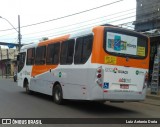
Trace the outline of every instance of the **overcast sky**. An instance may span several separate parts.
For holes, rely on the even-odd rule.
[[[135,20],[136,4],[136,0],[125,0],[112,4],[108,5],[105,4],[115,2],[120,0],[0,0],[0,16],[6,19],[16,28],[18,27],[18,15],[20,15],[22,40],[22,43],[26,43],[37,42],[43,37],[47,37],[52,38],[56,36],[59,36],[66,33],[73,33],[90,28],[92,26],[98,25],[103,23],[120,24],[126,23]],[[18,43],[17,38],[17,33],[10,25],[6,20],[0,18],[0,41],[3,42]],[[58,18],[77,13],[94,8],[98,7],[104,5],[106,6],[89,11],[79,14],[65,18],[44,23],[37,25],[29,26],[27,25],[35,24],[41,22],[47,21]],[[7,30],[11,28],[13,30]],[[22,27],[27,26],[29,27]]]

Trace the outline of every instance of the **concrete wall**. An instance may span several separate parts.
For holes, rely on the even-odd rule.
[[[6,77],[6,73],[8,76],[13,76],[15,68],[15,63],[17,58],[18,52],[16,49],[1,49],[0,52],[0,76]]]
[[[0,60],[10,59],[13,60],[17,58],[15,57],[19,54],[18,53],[17,49],[1,49],[0,52]]]
[[[134,22],[135,26],[135,30],[138,31],[146,31],[154,29],[156,29],[160,28],[160,0],[137,0],[136,18],[136,22]]]

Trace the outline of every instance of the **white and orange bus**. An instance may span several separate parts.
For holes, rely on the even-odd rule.
[[[146,92],[148,71],[149,65],[149,61],[150,45],[149,38],[139,33],[129,30],[112,26],[96,26],[91,31],[83,32],[71,35],[71,34],[48,40],[34,44],[27,45],[22,47],[19,54],[18,77],[18,86],[26,88],[26,92],[34,91],[45,94],[53,96],[55,103],[60,104],[67,99],[82,100],[105,101],[121,101],[119,102],[128,101],[141,101],[145,99]]]

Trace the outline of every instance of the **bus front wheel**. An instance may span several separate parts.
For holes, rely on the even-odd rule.
[[[63,99],[63,95],[61,86],[59,84],[55,86],[53,90],[53,98],[55,103],[61,105],[59,104],[63,104],[64,100]]]
[[[32,93],[30,89],[29,88],[28,80],[25,80],[24,82],[24,86],[27,94],[31,94]]]

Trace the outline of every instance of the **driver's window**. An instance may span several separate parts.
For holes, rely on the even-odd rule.
[[[18,68],[18,72],[20,72],[23,68],[25,64],[25,59],[26,53],[24,51],[23,53],[19,53],[19,59]]]

